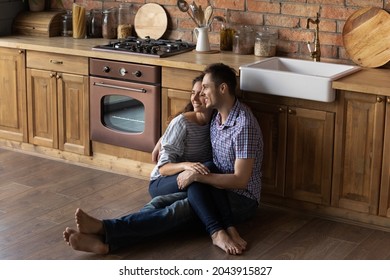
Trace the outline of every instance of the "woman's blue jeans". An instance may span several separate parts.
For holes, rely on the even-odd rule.
[[[105,243],[109,244],[110,251],[138,243],[148,238],[184,228],[199,221],[189,205],[185,192],[184,192],[155,197],[139,211],[116,219],[111,219],[103,220],[105,232]]]

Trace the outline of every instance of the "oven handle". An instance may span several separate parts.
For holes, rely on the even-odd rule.
[[[102,83],[104,82],[94,82],[93,85],[103,87],[117,89],[133,91],[137,92],[146,93],[147,91],[146,89],[142,88],[141,89],[135,88],[126,87],[113,85]]]

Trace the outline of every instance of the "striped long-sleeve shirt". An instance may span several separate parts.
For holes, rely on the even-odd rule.
[[[210,125],[199,125],[186,119],[184,115],[181,114],[172,120],[162,138],[160,156],[157,164],[151,174],[151,180],[155,180],[161,175],[157,169],[167,163],[188,162],[202,162],[210,161],[212,157],[210,139]]]

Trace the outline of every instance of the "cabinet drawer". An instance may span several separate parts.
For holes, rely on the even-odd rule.
[[[71,73],[84,75],[88,75],[88,58],[86,57],[75,56],[58,54],[52,53],[41,52],[31,51],[27,51],[27,68],[33,68],[54,71]]]
[[[192,87],[192,82],[194,78],[200,74],[202,73],[198,71],[180,69],[163,67],[162,70],[162,87],[174,89],[186,90],[191,91]]]

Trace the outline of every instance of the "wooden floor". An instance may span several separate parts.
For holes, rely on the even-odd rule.
[[[18,260],[39,259],[43,260],[56,259],[66,260],[79,259],[136,259],[140,260],[163,259],[199,260],[210,259],[266,259],[270,260],[291,259],[305,260],[310,259],[328,260],[355,259],[390,259],[390,233],[358,226],[326,220],[268,206],[261,206],[255,219],[237,227],[249,246],[248,250],[241,256],[229,256],[211,244],[210,239],[203,231],[177,234],[167,237],[163,237],[105,256],[73,251],[62,239],[62,231],[67,226],[74,226],[74,210],[79,207],[100,218],[110,218],[136,211],[150,199],[147,190],[148,182],[143,180],[25,154],[0,148],[0,260],[14,259]]]

